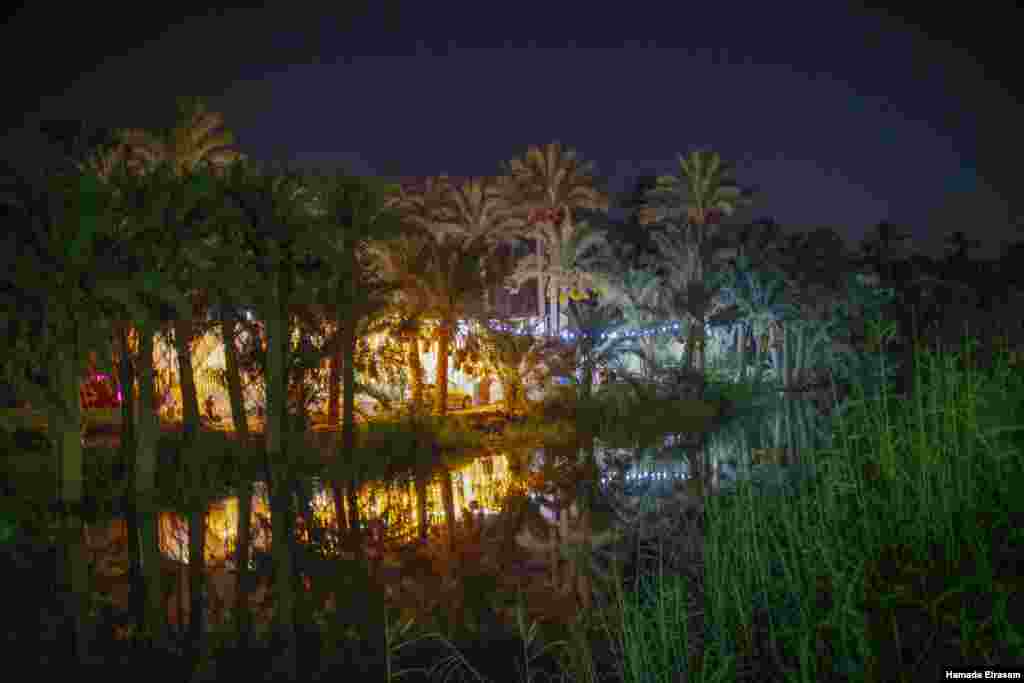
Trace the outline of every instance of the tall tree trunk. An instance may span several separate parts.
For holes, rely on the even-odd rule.
[[[343,345],[340,338],[341,332],[340,327],[336,322],[335,329],[335,348],[329,360],[329,385],[328,422],[332,429],[339,425],[340,411],[340,396],[345,357]],[[339,540],[343,537],[348,528],[344,503],[345,487],[340,479],[332,477],[330,484]]]
[[[551,324],[550,326],[555,336],[559,336],[561,331],[561,307],[560,296],[562,291],[562,287],[555,287],[553,297],[550,304]]]
[[[354,465],[355,439],[355,414],[354,409],[355,375],[354,361],[357,341],[355,331],[356,317],[350,306],[349,315],[339,321],[342,332],[342,350],[344,355],[342,435],[340,459],[351,467],[347,486],[349,525],[355,545],[356,557],[361,561],[364,557],[363,535],[358,502],[359,483]]]
[[[238,515],[236,531],[236,586],[233,611],[238,629],[239,644],[243,648],[247,646],[251,627],[251,615],[249,607],[250,573],[249,568],[253,488],[251,464],[246,457],[250,451],[249,436],[239,369],[234,320],[227,310],[221,312],[221,329],[225,358],[226,376],[233,423],[239,456],[242,462],[238,487]]]
[[[274,567],[274,618],[278,632],[284,643],[284,651],[282,657],[283,673],[287,680],[295,680],[297,676],[296,639],[294,618],[295,598],[291,544],[289,540],[292,524],[290,505],[291,491],[283,439],[287,418],[287,393],[286,352],[289,342],[286,305],[287,295],[281,273],[276,273],[277,280],[272,292],[272,302],[266,317],[267,343],[266,431],[265,435],[267,459],[273,468],[270,473],[272,541],[272,556]]]
[[[408,360],[411,378],[411,399],[414,405],[418,405],[423,400],[424,372],[420,356],[420,344],[419,335],[415,334],[411,339],[410,344]]]
[[[72,657],[82,664],[89,659],[91,639],[88,614],[89,586],[89,572],[84,543],[84,528],[81,511],[84,488],[82,421],[80,398],[81,373],[76,346],[65,346],[57,350],[56,368],[51,368],[51,385],[61,400],[60,409],[51,412],[50,432],[59,450],[59,497],[62,504],[61,522],[63,537],[57,547],[62,556],[60,561],[61,589],[65,612],[69,618],[72,631]]]
[[[193,328],[192,321],[185,319],[176,319],[174,323],[174,343],[178,364],[180,386],[182,399],[183,433],[186,441],[192,438],[199,429],[200,419],[199,406],[192,358],[191,345],[193,334]]]
[[[179,318],[174,321],[174,344],[177,358],[182,399],[183,417],[182,446],[184,463],[188,473],[189,488],[186,492],[188,504],[189,552],[189,583],[190,599],[188,640],[192,658],[198,657],[199,647],[204,631],[205,606],[204,602],[205,554],[207,502],[202,492],[201,464],[195,443],[200,424],[199,407],[191,349],[193,326],[191,319]]]
[[[139,351],[138,366],[139,392],[139,408],[137,421],[135,478],[136,506],[139,522],[139,533],[140,561],[145,584],[146,616],[144,627],[156,648],[163,649],[168,645],[167,616],[161,583],[161,567],[158,531],[158,511],[156,503],[156,446],[159,433],[159,425],[155,402],[153,347],[154,328],[146,322],[139,326]]]
[[[333,427],[337,425],[340,417],[340,392],[341,376],[343,360],[343,352],[340,344],[338,344],[329,359],[329,385],[328,408],[328,422]]]
[[[537,302],[538,306],[537,315],[540,320],[544,323],[545,332],[551,332],[547,327],[546,306],[546,282],[544,277],[538,275],[537,280]],[[544,242],[539,236],[536,241],[536,247],[538,260],[538,264],[543,270],[544,256]]]
[[[747,374],[747,348],[746,325],[741,323],[738,327],[737,334],[738,367],[737,378],[737,382],[745,382]]]
[[[136,450],[135,379],[129,335],[128,323],[122,322],[117,325],[116,331],[119,356],[117,371],[121,395],[120,407],[121,421],[119,456],[127,471],[133,471],[132,463]],[[145,619],[145,587],[140,566],[139,528],[134,491],[129,489],[124,496],[124,512],[126,521],[129,561],[129,610],[137,626],[143,624]],[[130,474],[129,481],[134,481],[134,474]]]
[[[706,358],[705,354],[706,344],[706,337],[705,320],[702,314],[697,321],[696,350],[697,354],[696,359],[698,373],[699,372],[703,373],[705,369],[705,364]]]
[[[447,414],[448,382],[448,357],[452,336],[453,322],[443,319],[439,328],[438,348],[435,383],[436,395],[436,404],[435,408],[438,414],[443,416]]]

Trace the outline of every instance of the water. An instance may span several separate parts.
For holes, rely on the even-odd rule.
[[[610,449],[598,444],[595,456],[601,475],[599,491],[608,496],[613,489],[626,497],[664,498],[677,492],[682,484],[699,474],[704,480],[704,490],[713,494],[729,494],[743,479],[753,481],[757,491],[778,495],[788,494],[816,476],[812,465],[799,462],[805,450],[827,447],[829,426],[810,399],[785,397],[754,412],[720,425],[697,449],[683,447],[676,435],[668,435],[661,449]],[[546,455],[543,449],[485,455],[450,473],[456,523],[464,523],[466,513],[485,519],[498,514],[509,491],[525,489],[536,500],[537,492],[530,489],[530,481],[537,479]],[[362,520],[378,522],[391,543],[413,540],[418,534],[420,512],[413,480],[368,484],[358,493]],[[238,497],[227,497],[209,505],[206,551],[207,566],[231,566],[238,519]],[[162,551],[170,560],[188,562],[188,532],[185,518],[166,511],[160,517],[160,539]],[[267,551],[270,545],[268,492],[264,482],[256,482],[252,504],[253,548]],[[312,515],[326,528],[336,527],[334,501],[330,487],[315,479],[310,482]],[[445,529],[441,476],[437,473],[427,488],[427,527]],[[90,529],[91,544],[97,552],[124,531],[123,520],[113,520],[106,530],[99,525]],[[542,505],[539,510],[550,523],[556,521],[554,511]],[[549,454],[564,459],[572,455],[553,451]]]

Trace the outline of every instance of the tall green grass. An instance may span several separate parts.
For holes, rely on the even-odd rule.
[[[974,664],[992,667],[1024,664],[1024,624],[1021,598],[1022,520],[1024,396],[1024,375],[1001,359],[990,372],[979,374],[959,354],[937,355],[918,348],[916,390],[911,401],[893,398],[884,389],[879,397],[858,396],[837,418],[835,448],[801,456],[818,468],[818,484],[799,496],[757,496],[749,485],[728,496],[712,496],[707,502],[708,521],[701,586],[671,575],[647,577],[645,599],[635,593],[621,595],[622,621],[616,627],[622,661],[618,677],[629,683],[688,680],[887,681],[935,680],[943,669]],[[701,617],[702,633],[687,633],[688,615]],[[963,356],[969,357],[972,345],[964,344]]]

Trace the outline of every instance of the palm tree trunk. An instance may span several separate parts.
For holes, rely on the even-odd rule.
[[[332,427],[338,424],[340,413],[340,406],[341,376],[343,360],[343,352],[340,344],[338,344],[329,359],[329,384],[328,407],[328,422]]]
[[[353,460],[355,449],[355,414],[354,410],[355,376],[354,362],[357,342],[355,326],[356,322],[354,311],[350,307],[346,314],[338,310],[338,320],[341,331],[342,351],[344,355],[343,374],[343,405],[341,451],[338,456],[339,460],[353,466]],[[359,484],[355,468],[351,467],[347,486],[349,527],[353,537],[356,556],[361,562],[364,558],[364,550],[358,499]]]
[[[137,429],[135,476],[136,506],[139,522],[139,536],[140,560],[145,586],[146,614],[144,628],[155,646],[160,649],[167,648],[167,615],[164,605],[161,581],[161,562],[158,533],[156,497],[156,444],[159,432],[158,418],[154,398],[153,338],[155,329],[145,321],[139,328],[139,358],[138,362],[139,402]]]
[[[247,646],[251,624],[251,617],[249,609],[249,567],[253,487],[249,464],[245,457],[248,452],[249,442],[248,424],[245,412],[237,350],[235,343],[235,323],[226,309],[221,316],[221,331],[224,342],[225,366],[232,420],[240,456],[243,460],[238,488],[238,516],[236,530],[236,552],[235,557],[236,573],[235,599],[233,607],[234,617],[238,626],[239,643],[243,647]]]
[[[697,344],[697,370],[703,374],[706,367],[706,346],[707,338],[704,315],[698,317]]]
[[[199,408],[191,350],[193,332],[192,321],[183,319],[174,321],[174,344],[178,362],[179,378],[182,399],[183,431],[184,440],[188,444],[198,430],[200,419]]]
[[[746,325],[741,323],[738,327],[737,334],[738,339],[737,343],[738,359],[738,364],[737,381],[743,383],[746,379],[747,348]]]
[[[329,382],[328,419],[329,425],[333,428],[339,424],[341,386],[345,359],[344,350],[340,337],[340,324],[336,319],[335,324],[335,348],[329,360]],[[346,520],[344,497],[345,488],[341,480],[337,478],[332,478],[330,484],[332,495],[332,501],[337,525],[338,539],[342,538],[348,527]]]
[[[136,422],[134,397],[135,393],[135,377],[129,340],[129,325],[122,321],[116,326],[117,346],[119,350],[118,373],[118,381],[121,393],[120,409],[121,421],[119,456],[128,470],[136,448],[135,426]],[[125,493],[123,500],[127,534],[129,561],[129,610],[137,626],[144,623],[145,597],[145,585],[142,579],[139,543],[139,528],[134,493],[130,490]]]
[[[695,344],[695,330],[693,321],[689,321],[689,329],[687,330],[684,354],[684,365],[687,369],[691,369],[694,358],[693,352]]]
[[[201,465],[194,447],[199,428],[199,407],[191,351],[193,329],[191,320],[179,318],[174,323],[174,344],[177,357],[182,398],[183,418],[182,447],[187,468],[190,474],[190,484],[186,496],[188,500],[190,613],[188,639],[193,659],[198,656],[198,649],[203,634],[205,609],[204,599],[205,567],[206,501],[201,494],[200,473]]]
[[[436,412],[442,416],[447,414],[448,381],[448,357],[451,340],[453,323],[448,320],[443,320],[440,325],[439,333],[435,384],[436,396]]]
[[[409,357],[408,361],[410,370],[411,380],[411,399],[414,405],[418,405],[423,399],[423,384],[424,373],[420,355],[420,347],[419,336],[415,335],[410,342]]]
[[[279,272],[272,292],[273,302],[266,318],[267,342],[267,410],[267,422],[265,432],[267,459],[277,471],[270,473],[272,481],[268,482],[271,492],[272,555],[274,567],[274,617],[279,634],[284,642],[283,667],[286,680],[295,680],[297,674],[296,639],[294,618],[295,596],[291,546],[289,539],[291,532],[290,488],[283,439],[287,416],[287,375],[285,366],[286,352],[289,342],[286,305],[287,293]]]
[[[84,527],[80,511],[84,490],[84,472],[81,411],[79,390],[81,373],[78,366],[76,348],[65,348],[58,349],[56,366],[53,370],[52,387],[62,399],[60,409],[52,412],[50,430],[59,451],[60,473],[59,497],[62,504],[61,524],[63,532],[62,543],[58,544],[58,551],[62,556],[59,566],[62,578],[60,592],[63,598],[65,613],[71,621],[74,658],[82,664],[89,659],[91,637],[88,614],[89,572],[84,543]]]
[[[546,293],[545,280],[542,276],[538,275],[537,280],[537,295],[538,309],[537,314],[539,319],[544,320],[546,331],[551,331],[547,328],[546,307]],[[536,241],[537,249],[538,264],[543,268],[544,249],[544,242],[539,236]]]

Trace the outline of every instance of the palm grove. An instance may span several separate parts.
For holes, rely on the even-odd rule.
[[[416,406],[423,397],[424,373],[419,354],[427,345],[437,349],[434,412],[447,412],[449,360],[466,371],[500,380],[509,408],[521,407],[526,383],[557,367],[543,338],[510,334],[487,325],[495,284],[514,289],[536,281],[537,305],[548,333],[560,332],[564,315],[585,340],[570,346],[568,377],[590,391],[594,369],[616,366],[630,349],[649,378],[674,362],[666,342],[682,344],[684,370],[705,371],[709,326],[728,326],[743,375],[775,346],[776,285],[795,283],[796,242],[785,249],[777,229],[761,224],[727,227],[723,219],[750,202],[719,155],[701,150],[680,157],[678,174],[650,180],[637,194],[629,222],[615,225],[604,214],[612,204],[592,166],[558,143],[530,147],[496,176],[454,179],[443,175],[404,185],[341,173],[309,173],[253,163],[238,151],[221,118],[196,98],[181,98],[174,124],[165,130],[118,130],[100,143],[69,147],[67,165],[33,178],[10,176],[3,189],[7,241],[0,276],[7,347],[3,375],[21,397],[46,410],[55,469],[62,551],[60,593],[72,623],[74,656],[87,660],[90,645],[89,576],[83,540],[83,418],[79,385],[91,367],[116,372],[124,394],[120,452],[131,473],[131,544],[138,577],[137,615],[146,639],[158,647],[168,645],[157,532],[157,442],[160,426],[154,385],[153,342],[158,334],[172,341],[180,376],[183,487],[189,503],[190,644],[202,642],[205,512],[211,493],[204,487],[199,403],[191,353],[197,336],[215,328],[225,342],[225,381],[234,431],[242,442],[251,437],[243,406],[244,366],[256,364],[265,387],[264,464],[240,488],[235,615],[244,638],[252,624],[248,611],[251,493],[257,475],[269,484],[274,539],[293,538],[295,476],[288,436],[306,425],[303,377],[323,363],[329,366],[328,415],[342,430],[333,458],[343,463],[356,445],[356,392],[375,392],[376,371],[359,341],[373,330],[388,330]],[[283,638],[286,667],[295,671],[297,575],[293,543],[273,543],[275,630]],[[674,336],[645,338],[610,350],[600,333],[664,321],[680,321]],[[346,523],[360,542],[355,477],[332,481],[339,523]],[[479,321],[460,344],[455,344],[461,320]],[[258,329],[256,347],[242,347],[241,330]],[[310,342],[316,329],[329,331],[318,345]],[[768,267],[769,261],[792,265],[788,270]]]

